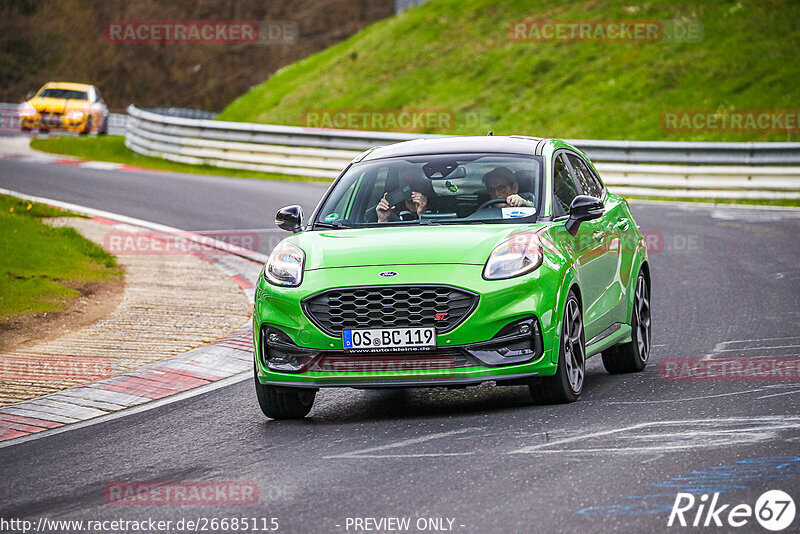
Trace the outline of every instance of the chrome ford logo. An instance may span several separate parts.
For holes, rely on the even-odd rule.
[[[382,271],[384,272],[380,272],[379,275],[381,277],[393,277],[398,275],[398,273],[394,271]]]

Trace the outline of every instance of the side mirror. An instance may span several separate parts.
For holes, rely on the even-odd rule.
[[[25,97],[25,101],[32,99],[35,93],[31,92],[28,92]]]
[[[604,212],[604,204],[600,199],[585,195],[578,195],[573,200],[570,206],[569,217],[565,225],[568,232],[573,236],[575,236],[581,223],[585,221],[593,220],[602,216]]]
[[[302,231],[303,211],[299,205],[292,205],[280,209],[275,216],[275,224],[281,229],[294,233],[292,234]]]

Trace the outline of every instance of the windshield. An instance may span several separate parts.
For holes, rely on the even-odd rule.
[[[541,157],[509,154],[452,154],[389,158],[355,164],[341,177],[318,211],[314,225],[325,227],[357,227],[387,225],[448,224],[464,224],[502,222],[529,222],[538,215],[540,208],[542,166]]]
[[[42,98],[70,99],[75,100],[88,100],[86,92],[74,90],[62,89],[49,88],[43,90],[38,96]]]

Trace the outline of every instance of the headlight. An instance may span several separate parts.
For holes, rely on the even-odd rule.
[[[33,105],[28,102],[24,102],[24,103],[20,105],[19,112],[19,117],[34,117],[37,113],[37,111]]]
[[[494,249],[486,263],[483,273],[483,277],[488,280],[508,279],[528,273],[536,269],[542,264],[543,254],[541,239],[537,232],[531,231],[514,236],[499,245]]]
[[[302,281],[303,270],[305,258],[305,254],[302,249],[288,242],[282,242],[275,248],[271,254],[264,270],[264,276],[267,281],[274,285],[290,287],[295,287],[300,285]]]
[[[70,120],[78,120],[84,117],[84,112],[80,110],[74,109],[73,109],[66,112],[65,117]]]

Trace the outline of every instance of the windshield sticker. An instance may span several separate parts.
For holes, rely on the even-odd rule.
[[[536,209],[532,207],[506,207],[502,209],[502,218],[504,219],[517,218],[528,217],[536,214]]]
[[[323,221],[329,222],[337,220],[339,218],[339,214],[337,213],[332,213],[324,217]]]

